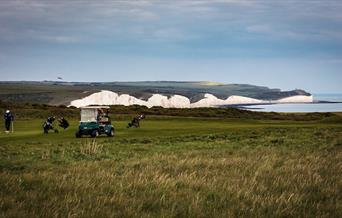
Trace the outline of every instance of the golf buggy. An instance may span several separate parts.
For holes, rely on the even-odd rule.
[[[75,135],[78,139],[84,135],[89,135],[92,137],[96,137],[100,135],[105,134],[110,137],[114,137],[114,131],[115,131],[108,114],[109,110],[109,106],[90,106],[86,107],[82,107],[81,110],[81,120],[79,125],[78,130]]]

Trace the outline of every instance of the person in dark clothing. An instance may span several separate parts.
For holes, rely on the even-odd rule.
[[[5,126],[6,132],[7,133],[9,133],[11,126],[11,122],[15,121],[14,120],[14,117],[10,111],[8,110],[7,109],[4,115]]]
[[[43,129],[45,134],[49,134],[48,133],[49,130],[53,130],[54,129],[53,126],[53,122],[55,121],[55,117],[48,117],[46,121],[45,121],[43,125]]]
[[[69,122],[63,117],[62,117],[58,119],[59,124],[58,125],[65,130],[66,129],[69,127]]]
[[[138,116],[133,118],[131,122],[129,123],[128,124],[127,128],[134,127],[139,128],[140,126],[140,120],[144,119],[145,117],[145,115],[140,115]]]

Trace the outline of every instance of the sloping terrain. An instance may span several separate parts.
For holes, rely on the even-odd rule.
[[[203,98],[206,93],[214,95],[220,99],[226,99],[230,96],[235,95],[259,99],[270,100],[274,100],[297,95],[304,95],[309,96],[310,94],[302,90],[282,91],[279,89],[272,89],[265,87],[243,84],[225,84],[209,82],[176,82],[170,81],[138,82],[100,82],[92,83],[70,82],[56,82],[52,81],[34,82],[24,82],[16,81],[14,82],[0,82],[0,100],[4,101],[38,103],[56,105],[69,105],[71,101],[85,97],[102,90],[107,90],[115,92],[119,94],[128,94],[142,100],[146,100],[154,94],[161,94],[166,96],[179,95],[189,98],[192,103],[196,102]]]

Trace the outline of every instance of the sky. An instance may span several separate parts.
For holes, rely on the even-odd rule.
[[[342,0],[252,0],[112,0],[19,0],[0,0],[0,80],[28,80],[32,81],[55,80],[60,76],[66,81],[151,81],[159,80],[178,81],[213,81],[225,83],[245,83],[289,90],[299,88],[314,93],[342,93]]]

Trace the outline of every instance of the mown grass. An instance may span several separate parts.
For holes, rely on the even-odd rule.
[[[318,121],[290,121],[201,118],[187,118],[156,116],[143,121],[140,129],[126,129],[127,120],[122,117],[114,122],[117,132],[114,138],[105,137],[76,139],[74,133],[77,120],[71,120],[72,127],[67,131],[56,134],[43,135],[40,128],[42,120],[33,119],[19,120],[15,123],[16,132],[12,135],[0,133],[0,216],[5,217],[342,217],[342,124],[338,119]]]

